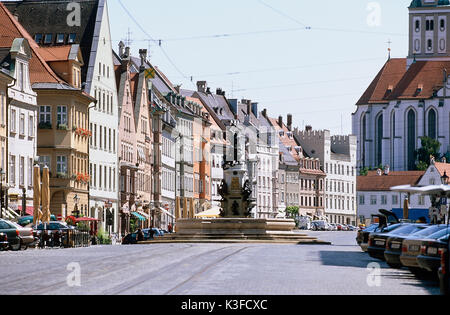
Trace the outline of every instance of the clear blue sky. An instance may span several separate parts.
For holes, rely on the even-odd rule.
[[[356,0],[337,1],[333,0],[310,1],[302,0],[254,0],[167,0],[163,1],[147,0],[121,0],[128,11],[145,30],[147,36],[132,20],[123,9],[118,0],[108,0],[113,44],[115,50],[119,41],[127,38],[127,29],[131,31],[132,53],[138,55],[138,48],[150,48],[152,63],[160,68],[174,84],[182,84],[183,88],[194,89],[195,81],[206,80],[213,91],[219,87],[226,91],[228,97],[251,99],[260,104],[260,109],[267,108],[270,116],[277,117],[291,112],[294,116],[294,125],[301,128],[309,123],[315,129],[329,129],[332,133],[341,134],[341,116],[343,134],[351,133],[351,114],[355,109],[355,104],[387,59],[388,40],[392,42],[392,57],[405,57],[407,53],[408,25],[408,6],[412,0],[382,0],[378,1]],[[379,25],[369,25],[368,17],[376,11],[367,9],[372,1],[380,6]],[[197,36],[252,33],[248,35],[195,39]],[[148,35],[157,40],[162,39],[163,50],[158,47],[158,43],[146,41]],[[311,26],[312,30],[305,30],[304,25]],[[255,34],[260,31],[275,31]],[[173,62],[169,62],[164,52]],[[192,75],[193,83],[189,82]]]

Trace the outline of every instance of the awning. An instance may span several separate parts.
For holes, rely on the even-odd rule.
[[[175,216],[173,215],[169,212],[163,208],[160,207],[159,209],[160,211],[174,219],[175,219]]]
[[[26,206],[25,214],[26,213],[28,215],[33,215],[34,211],[34,207],[32,206]],[[22,207],[20,204],[18,207],[19,212],[20,211],[22,211]]]
[[[146,213],[142,211],[137,211],[137,213],[138,213],[147,219],[150,219],[150,216]]]
[[[146,221],[146,218],[139,214],[140,213],[135,212],[131,212],[131,214],[137,218],[138,220],[142,221]]]
[[[199,213],[194,216],[197,218],[219,218],[220,216],[220,208],[218,207],[214,207],[206,211]]]

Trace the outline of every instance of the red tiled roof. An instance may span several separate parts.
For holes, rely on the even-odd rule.
[[[450,177],[450,163],[435,162],[435,164],[434,165],[439,172],[442,177],[446,172],[446,175]]]
[[[431,98],[436,91],[443,87],[443,73],[444,69],[450,69],[450,61],[417,61],[411,65],[407,72],[399,82],[393,92],[389,95],[388,100],[403,99],[416,99]],[[418,87],[422,87],[420,93],[418,91]]]
[[[362,105],[374,103],[386,103],[387,101],[385,98],[389,96],[388,90],[390,87],[394,88],[402,78],[406,71],[406,58],[394,58],[387,61],[383,67],[369,86],[368,88],[357,103],[357,105]]]
[[[291,147],[294,148],[300,145],[295,141],[294,137],[290,138],[287,135],[288,132],[290,132],[286,125],[283,123],[281,127],[278,123],[278,120],[274,118],[268,118],[270,122],[279,134],[279,131],[284,131],[284,136],[281,137],[278,133],[278,136],[283,144],[287,147]],[[289,152],[293,157],[293,158],[298,161],[302,158],[301,157],[298,152],[294,149],[289,151]]]
[[[425,173],[425,171],[391,171],[388,175],[384,175],[379,176],[376,171],[369,171],[367,176],[357,176],[357,191],[390,191],[391,187],[403,185],[416,185],[421,178]]]
[[[58,77],[48,65],[40,54],[39,51],[39,47],[30,35],[10,13],[0,1],[0,21],[2,33],[0,36],[0,48],[10,48],[15,38],[24,38],[28,40],[32,53],[32,57],[29,62],[30,70],[30,79],[31,83],[66,83]]]
[[[363,105],[377,103],[387,103],[392,100],[411,99],[424,99],[433,97],[434,93],[443,87],[443,77],[444,69],[450,70],[450,61],[417,61],[413,63],[406,70],[406,59],[403,58],[399,59],[391,59],[386,63],[365,92],[356,105]]]
[[[39,47],[39,52],[44,59],[49,62],[54,61],[64,61],[68,60],[71,48],[71,46],[61,46],[43,47]]]

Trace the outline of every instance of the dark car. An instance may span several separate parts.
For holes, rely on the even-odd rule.
[[[4,233],[0,233],[0,251],[3,251],[8,249],[9,247],[8,238],[6,234]]]
[[[25,217],[21,217],[17,220],[17,224],[18,224],[23,227],[27,226],[28,225],[33,223],[33,216],[23,216]],[[57,220],[56,216],[52,214],[50,220],[53,221],[57,221]]]
[[[428,239],[424,239],[420,250],[420,254],[417,258],[417,262],[421,268],[431,272],[437,272],[441,264],[441,250],[445,249],[447,246],[449,238],[450,229],[445,228],[429,236]]]
[[[440,282],[440,290],[442,295],[450,295],[450,242],[447,243],[447,248],[441,250],[441,266],[439,269],[438,274]]]
[[[387,239],[393,234],[389,234],[399,228],[409,225],[409,223],[398,223],[385,227],[387,226],[381,228],[379,227],[373,232],[369,235],[368,249],[367,250],[369,254],[372,258],[380,259],[381,260],[385,260],[384,253],[386,246]]]
[[[399,268],[403,266],[402,265],[400,258],[402,254],[403,247],[403,243],[405,239],[419,239],[424,238],[442,229],[443,228],[435,225],[432,226],[424,224],[416,224],[410,226],[416,226],[416,230],[411,230],[409,234],[405,233],[400,234],[395,232],[394,231],[394,235],[387,240],[386,248],[384,253],[385,259],[388,265],[395,268]],[[408,232],[407,228],[404,232]]]
[[[122,245],[138,244],[137,243],[137,233],[132,233],[128,234],[124,237],[122,239]]]
[[[373,224],[362,230],[359,230],[357,233],[356,241],[363,251],[366,252],[367,250],[369,237],[370,233],[374,232],[375,230],[379,225],[378,223],[374,224]]]
[[[4,233],[7,237],[8,245],[8,249],[10,249],[16,251],[16,250],[20,250],[21,246],[20,233],[18,229],[14,226],[6,221],[2,219],[0,219],[0,233]]]
[[[446,225],[434,225],[429,228],[423,231],[421,237],[417,238],[408,238],[403,241],[402,252],[400,259],[402,265],[409,268],[413,273],[417,272],[420,273],[424,271],[420,266],[418,262],[417,258],[421,253],[421,249],[424,244],[424,240],[431,239],[435,240],[436,239],[445,236],[446,229]],[[430,232],[435,232],[431,234]]]

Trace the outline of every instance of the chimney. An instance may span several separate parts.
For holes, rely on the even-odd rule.
[[[217,88],[216,91],[216,95],[220,95],[224,96],[225,94],[225,90],[224,92],[221,88]]]
[[[139,53],[141,60],[140,70],[144,70],[145,68],[145,64],[147,60],[147,49],[141,49],[140,48]]]
[[[125,53],[123,57],[124,58],[129,58],[130,56],[130,47],[126,47],[125,49]]]
[[[305,129],[307,132],[311,132],[312,130],[312,126],[308,125],[305,127]]]
[[[247,108],[247,115],[250,116],[251,114],[251,102],[250,100],[246,100]]]
[[[123,41],[120,41],[118,47],[119,45],[119,57],[122,58],[124,54],[125,43],[124,45]]]
[[[202,92],[204,93],[206,92],[207,82],[205,81],[197,81],[197,90],[198,92]]]
[[[262,113],[263,117],[267,118],[267,109],[263,109]]]
[[[207,86],[206,90],[206,94],[212,94],[209,86],[208,88]]]
[[[257,119],[258,117],[258,104],[259,103],[255,102],[251,104],[251,108],[252,112]]]
[[[287,128],[290,130],[288,131],[292,131],[292,114],[288,114],[287,117]]]
[[[387,175],[385,176],[389,175],[390,171],[390,166],[388,165],[386,165],[384,169],[384,175]]]
[[[279,116],[278,120],[278,124],[282,129],[283,125],[283,117],[281,116]]]

